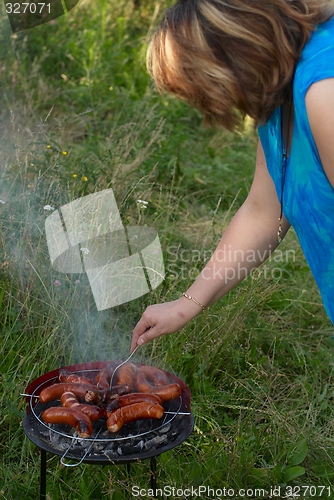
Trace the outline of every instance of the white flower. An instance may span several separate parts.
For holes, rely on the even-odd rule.
[[[47,205],[43,207],[45,209],[43,210],[49,211],[53,211],[54,209],[55,208],[50,205]]]
[[[140,208],[145,208],[146,210],[148,203],[148,202],[144,200],[138,199],[137,201],[137,205],[138,204]]]
[[[1,199],[0,200],[0,204],[5,204],[5,201]]]
[[[85,255],[88,255],[90,252],[91,251],[87,248],[81,248],[81,252]]]

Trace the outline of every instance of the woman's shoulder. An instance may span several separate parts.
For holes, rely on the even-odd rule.
[[[302,51],[300,59],[296,67],[294,82],[294,90],[298,90],[298,93],[305,95],[311,84],[324,79],[334,77],[334,16],[330,20],[318,26],[314,31],[310,39],[307,43]]]

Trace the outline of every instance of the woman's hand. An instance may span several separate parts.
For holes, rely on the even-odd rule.
[[[202,310],[196,305],[183,297],[179,299],[171,302],[149,306],[144,312],[141,318],[134,329],[131,346],[131,353],[138,344],[141,345],[151,340],[160,336],[178,331],[183,327]]]

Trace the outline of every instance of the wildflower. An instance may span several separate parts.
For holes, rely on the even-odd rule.
[[[49,145],[47,145],[46,148],[49,149],[52,147]]]
[[[78,278],[76,281],[75,279],[75,284],[79,284],[80,282],[80,281]]]
[[[89,181],[87,180],[89,179],[85,176],[83,176],[82,180],[85,182]]]
[[[90,252],[91,251],[87,248],[81,248],[81,252],[85,255],[88,255]]]
[[[146,210],[148,203],[148,202],[144,200],[139,199],[138,198],[137,203],[139,207],[144,209],[145,208]]]
[[[1,199],[0,200],[0,204],[5,204],[5,201]]]
[[[77,178],[77,174],[72,174],[72,176],[74,179]]]
[[[60,280],[56,279],[53,284],[55,285],[53,286],[61,286],[61,284]]]
[[[65,156],[69,153],[67,151],[62,151],[63,156]]]
[[[50,205],[47,205],[43,207],[44,210],[49,211],[53,211],[54,209],[55,208]]]

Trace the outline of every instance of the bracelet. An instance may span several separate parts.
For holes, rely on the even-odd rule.
[[[193,297],[185,293],[182,293],[182,297],[183,296],[188,299],[193,301],[195,303],[202,308],[202,311],[205,311],[205,307]]]

